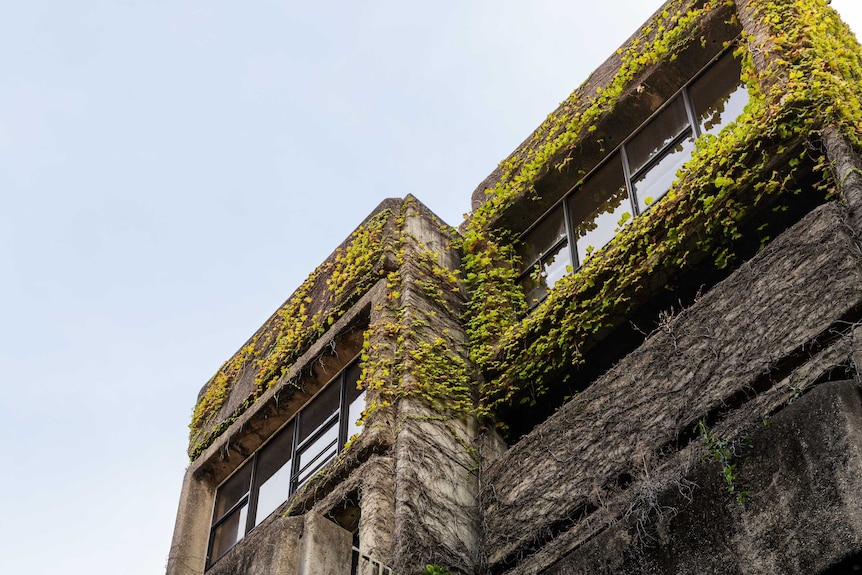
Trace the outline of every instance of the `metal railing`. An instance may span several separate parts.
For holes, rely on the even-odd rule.
[[[351,575],[393,575],[392,569],[379,561],[361,552],[359,548],[352,546],[352,553]]]

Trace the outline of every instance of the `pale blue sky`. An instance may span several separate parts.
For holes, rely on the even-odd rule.
[[[338,243],[384,198],[413,193],[453,226],[460,222],[474,187],[661,3],[615,0],[602,3],[496,0],[418,5],[410,2],[155,0],[4,1],[0,3],[0,271],[0,447],[4,472],[0,478],[0,572],[34,575],[153,574],[164,570],[186,459],[187,425],[198,389]],[[857,31],[862,29],[862,10],[856,0],[832,2]]]

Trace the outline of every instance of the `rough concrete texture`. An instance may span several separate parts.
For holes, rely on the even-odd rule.
[[[848,330],[848,322],[856,318],[862,301],[860,254],[844,223],[844,209],[832,204],[816,209],[685,311],[666,321],[662,329],[648,338],[644,344],[524,438],[487,471],[482,496],[485,507],[486,545],[493,570],[505,570],[575,524],[586,522],[609,499],[648,471],[656,455],[672,449],[699,420],[784,379],[789,371],[809,360],[823,340]]]
[[[212,513],[214,489],[210,482],[200,480],[188,471],[184,478],[177,516],[174,529],[170,554],[168,559],[167,572],[172,575],[192,575],[203,572],[205,565]]]
[[[396,230],[395,222],[402,208],[403,200],[392,198],[382,201],[357,228],[359,229],[376,215],[389,210],[390,214],[384,228],[383,236],[374,247],[376,262],[372,271],[364,276],[357,278],[357,285],[344,286],[344,290],[338,295],[330,291],[331,270],[345,248],[350,244],[351,238],[346,239],[310,276],[311,287],[307,293],[298,295],[294,293],[286,301],[255,333],[234,356],[230,361],[247,353],[248,348],[252,349],[251,354],[238,372],[230,377],[227,385],[228,395],[216,414],[205,421],[199,430],[191,434],[189,450],[191,454],[197,442],[218,433],[219,427],[223,422],[245,411],[253,398],[261,391],[256,381],[257,369],[253,360],[268,357],[278,346],[278,335],[286,320],[282,310],[288,309],[294,298],[303,297],[307,303],[303,323],[294,329],[307,332],[308,342],[302,342],[300,352],[305,352],[319,335],[317,326],[312,325],[315,318],[324,317],[340,309],[345,309],[357,301],[386,270],[392,268],[392,252]],[[200,391],[199,400],[213,382],[209,381]],[[292,378],[281,377],[280,384]],[[291,365],[284,365],[285,372]],[[282,387],[278,383],[270,387]],[[325,338],[319,338],[318,344]],[[291,321],[297,318],[286,318]]]
[[[568,522],[560,522],[542,538],[548,542],[530,554],[524,552],[513,567],[507,571],[507,575],[533,575],[543,572],[574,551],[595,555],[590,549],[609,547],[617,549],[615,557],[620,562],[627,548],[635,542],[639,547],[656,542],[655,526],[661,525],[689,502],[695,491],[706,488],[714,478],[720,480],[716,492],[727,493],[727,486],[721,483],[720,469],[710,468],[705,483],[698,478],[698,468],[709,455],[701,432],[696,425],[675,442],[642,457],[641,467],[628,477],[622,475],[616,485],[603,490],[597,497],[598,504]],[[721,421],[709,425],[710,436],[725,440],[732,451],[742,454],[750,443],[744,438],[749,438],[775,414],[830,377],[855,373],[848,363],[859,345],[852,333],[846,333],[820,352],[814,353],[804,364],[788,372],[786,376],[755,396],[753,390],[747,391],[741,406],[735,401],[721,408]],[[744,480],[735,484],[739,492],[749,489]]]
[[[686,490],[677,484],[655,494],[650,523],[640,524],[628,519],[609,526],[593,539],[563,557],[542,573],[549,575],[602,574],[628,575],[643,574],[770,574],[805,575],[821,573],[836,563],[862,551],[862,514],[859,507],[862,490],[862,411],[859,393],[855,382],[823,383],[771,418],[768,426],[762,426],[739,445],[734,460],[737,486],[749,492],[743,503],[727,490],[720,463],[701,462],[691,475]]]
[[[363,553],[388,565],[392,565],[393,545],[393,528],[395,513],[395,497],[394,464],[391,457],[375,457],[362,472],[362,481],[360,494],[361,516],[359,529],[360,545]]]
[[[477,463],[471,448],[478,433],[477,424],[471,416],[446,412],[447,399],[445,390],[450,386],[470,385],[475,382],[459,382],[455,373],[427,372],[424,365],[418,365],[413,354],[428,345],[442,356],[449,356],[441,365],[467,366],[466,340],[460,320],[463,298],[460,287],[434,268],[455,270],[459,264],[458,254],[450,245],[450,237],[439,221],[416,201],[405,218],[404,254],[401,272],[399,319],[404,340],[398,347],[401,380],[397,384],[403,391],[397,401],[396,435],[394,452],[395,470],[395,513],[393,569],[399,573],[420,572],[426,563],[445,565],[455,572],[473,572],[478,563],[479,528]],[[435,401],[440,404],[431,409],[415,390],[433,388],[445,394]],[[463,390],[457,396],[466,401]]]
[[[352,534],[317,513],[309,513],[305,516],[305,531],[302,536],[301,547],[301,556],[297,575],[349,575],[352,549],[351,544]]]
[[[208,575],[297,575],[302,556],[300,545],[304,537],[311,537],[307,532],[304,517],[292,517],[286,518],[274,515],[271,519],[260,525],[219,560],[207,571]]]
[[[426,563],[445,565],[457,573],[472,573],[478,564],[479,528],[477,462],[466,448],[477,434],[475,422],[468,420],[441,420],[436,414],[417,402],[406,400],[400,405],[399,413],[401,425],[396,444],[395,456],[397,476],[396,489],[395,555],[392,566],[399,572],[412,573],[420,572]]]
[[[207,573],[211,575],[350,575],[352,534],[317,513],[310,512],[302,516],[286,517],[276,514],[260,525],[213,565]]]
[[[347,518],[356,518],[353,514],[358,508],[359,522],[359,540],[362,553],[387,565],[392,565],[395,494],[395,475],[394,462],[391,455],[374,455],[356,468],[324,496],[315,501],[313,497],[308,498],[315,503],[309,512],[328,517],[347,527],[342,520],[344,510],[350,507]],[[277,513],[297,513],[303,510],[302,506],[303,502],[294,498],[284,505]],[[350,524],[350,529],[356,528]]]

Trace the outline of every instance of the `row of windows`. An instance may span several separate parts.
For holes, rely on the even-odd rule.
[[[280,430],[226,480],[217,488],[210,539],[207,566],[211,565],[271,513],[304,483],[338,454],[349,437],[361,431],[361,425],[357,424],[365,405],[365,392],[357,388],[360,371],[358,359],[354,361],[331,381]]]
[[[607,244],[631,217],[642,213],[669,190],[678,169],[692,156],[695,138],[707,133],[716,134],[740,114],[748,100],[747,90],[741,81],[739,61],[728,51],[671,99],[615,151],[578,187],[570,191],[563,200],[523,237],[519,249],[521,268],[519,282],[531,306],[537,305],[556,282],[570,271],[579,267],[597,250]]]
[[[581,185],[571,191],[523,237],[519,250],[522,266],[519,281],[529,301],[534,305],[544,298],[549,288],[568,272],[579,267],[597,250],[609,242],[628,219],[645,211],[669,189],[677,171],[693,152],[695,139],[705,133],[717,133],[741,112],[749,97],[740,80],[740,64],[727,52],[672,98],[602,163]],[[217,488],[210,535],[207,568],[222,556],[318,471],[336,456],[350,436],[362,430],[358,422],[364,405],[364,393],[356,387],[361,372],[355,359],[227,479]]]

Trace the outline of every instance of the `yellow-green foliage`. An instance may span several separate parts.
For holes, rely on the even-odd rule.
[[[766,98],[774,108],[794,109],[803,116],[812,117],[817,124],[833,124],[839,126],[842,132],[857,149],[862,148],[862,103],[860,96],[862,84],[862,51],[849,29],[824,0],[753,2],[753,15],[769,27],[764,43],[754,46],[768,61],[767,69],[763,76],[770,88]]]
[[[607,87],[586,103],[578,101],[584,95],[576,92],[538,131],[531,146],[503,164],[503,177],[492,191],[493,197],[477,210],[464,232],[465,273],[471,295],[467,317],[473,361],[492,378],[482,388],[480,414],[492,416],[497,408],[518,398],[524,402],[546,390],[559,370],[583,361],[580,349],[588,339],[626,316],[661,269],[684,268],[695,254],[712,254],[718,264],[725,265],[732,256],[727,247],[739,236],[738,226],[749,214],[783,194],[798,192],[793,179],[809,151],[798,145],[826,124],[837,125],[858,150],[862,128],[859,94],[861,65],[859,45],[823,0],[755,2],[756,17],[767,25],[764,34],[743,37],[739,50],[751,100],[744,113],[718,137],[704,137],[670,192],[647,213],[627,225],[611,244],[589,259],[576,273],[558,282],[546,300],[523,320],[524,297],[515,281],[513,238],[492,229],[497,216],[515,201],[527,201],[536,181],[587,136],[597,119],[607,114],[634,77],[659,60],[672,60],[686,42],[698,41],[700,18],[722,3],[706,2],[681,12],[686,2],[674,2],[623,51],[620,69]],[[766,58],[767,67],[757,72],[751,54]],[[815,155],[816,170],[823,168],[823,160]]]
[[[301,354],[364,293],[379,279],[386,250],[385,227],[393,215],[391,210],[384,210],[376,214],[353,232],[344,246],[312,273],[276,313],[235,356],[223,365],[210,381],[195,408],[190,426],[193,446],[191,450],[193,459],[204,449],[261,394],[278,380]],[[247,371],[252,370],[255,391],[232,413],[223,418],[215,428],[204,431],[208,422],[218,415],[235,382]],[[309,308],[317,310],[309,316]],[[325,290],[320,287],[325,279]],[[314,292],[316,300],[311,300]]]
[[[366,417],[379,408],[391,405],[397,398],[410,397],[419,399],[444,417],[475,412],[475,401],[472,383],[474,379],[466,358],[465,347],[447,328],[440,330],[430,325],[457,324],[460,314],[460,283],[456,272],[438,265],[438,254],[423,247],[402,231],[398,252],[398,271],[389,273],[386,301],[378,308],[375,321],[366,332],[362,359],[363,365],[360,386],[374,391],[374,401],[367,406]],[[410,289],[425,305],[405,305],[404,298]],[[405,270],[409,270],[409,283],[405,282]],[[456,232],[448,230],[451,240]],[[411,209],[408,202],[404,208]]]
[[[690,43],[700,41],[704,19],[733,5],[729,0],[674,0],[619,53],[621,63],[614,77],[594,93],[576,92],[544,122],[527,145],[501,165],[502,175],[488,199],[471,217],[460,240],[464,256],[462,268],[470,296],[465,307],[470,359],[489,379],[481,385],[478,404],[472,382],[477,379],[460,339],[435,327],[438,313],[456,321],[460,311],[459,275],[438,265],[436,256],[403,232],[411,202],[405,202],[400,215],[382,212],[361,226],[335,256],[316,270],[258,334],[214,376],[196,407],[191,427],[196,456],[289,368],[290,364],[378,279],[387,249],[395,253],[399,271],[389,272],[385,299],[365,335],[360,385],[375,392],[365,415],[402,397],[419,397],[443,417],[473,412],[491,418],[499,407],[543,393],[562,369],[584,361],[580,349],[594,336],[625,318],[664,270],[682,269],[694,258],[709,253],[720,267],[733,257],[728,248],[739,236],[739,226],[750,214],[784,195],[798,192],[794,179],[801,169],[823,170],[824,160],[801,143],[816,140],[817,131],[827,124],[837,126],[857,149],[862,148],[862,107],[858,96],[862,79],[862,52],[850,32],[823,0],[778,0],[749,2],[754,22],[759,22],[756,35],[743,34],[737,45],[751,99],[743,114],[717,137],[703,136],[672,189],[644,215],[629,223],[609,245],[591,257],[577,272],[559,281],[544,302],[527,317],[524,295],[516,282],[516,237],[493,226],[502,212],[517,202],[530,201],[538,180],[577,154],[577,146],[609,115],[636,78],[660,62],[671,61]],[[203,437],[202,431],[220,411],[234,383],[249,370],[253,373],[256,391]],[[410,293],[432,304],[422,311],[402,301]],[[398,232],[393,245],[387,245],[385,229],[389,221]]]

